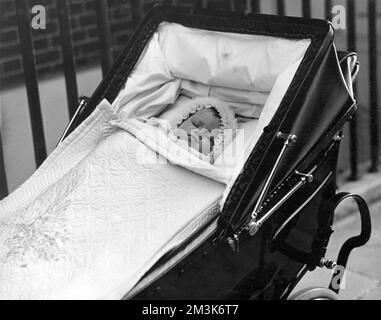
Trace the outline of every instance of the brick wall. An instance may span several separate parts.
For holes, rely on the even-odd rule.
[[[79,68],[99,64],[99,56],[97,28],[94,0],[68,0],[70,7],[72,34],[76,66]],[[6,88],[11,85],[23,83],[23,74],[17,26],[15,7],[15,0],[0,0],[0,90]],[[29,0],[30,7],[37,5],[44,5],[46,9],[47,24],[45,30],[32,30],[36,62],[39,79],[62,71],[62,56],[60,44],[56,3],[63,0]],[[110,23],[112,51],[114,58],[123,47],[135,27],[132,16],[132,6],[140,3],[143,15],[156,3],[176,4],[181,6],[192,7],[197,3],[200,5],[205,1],[199,0],[108,0],[108,9]],[[229,8],[231,3],[235,2],[236,10],[243,11],[246,5],[246,0],[235,1],[225,0],[207,0],[208,7],[215,9]],[[313,2],[313,6],[322,7],[322,0]],[[268,5],[268,0],[261,0],[261,6]],[[295,7],[295,2],[288,1],[288,7]],[[364,8],[360,8],[360,16],[364,16]],[[361,23],[361,18],[359,24],[359,30],[365,29]],[[359,2],[358,6],[363,7],[365,3]],[[275,5],[275,0],[270,2]]]
[[[23,74],[16,18],[15,0],[0,0],[0,89],[23,82]],[[94,6],[94,0],[69,0],[75,61],[77,68],[99,64],[99,55],[96,16]],[[43,5],[46,9],[46,29],[32,30],[35,59],[39,78],[54,74],[62,70],[62,56],[60,44],[56,4],[56,0],[29,0],[30,7],[37,5]],[[140,1],[122,0],[108,0],[110,26],[112,38],[111,40],[113,57],[115,57],[127,41],[134,27],[131,10],[131,4]],[[142,6],[142,14],[149,10],[154,3],[159,3],[164,1],[144,0]],[[194,1],[178,1],[180,5],[190,6]]]
[[[0,74],[1,80],[5,79],[12,78],[15,73],[21,73],[21,62],[19,53],[18,40],[19,42],[18,36],[17,27],[15,23],[15,10],[13,1],[2,0],[0,3]]]
[[[23,73],[18,34],[15,5],[15,0],[0,0],[0,90],[23,82]],[[99,63],[99,56],[97,28],[94,0],[69,0],[73,44],[76,64],[77,68],[95,65]],[[56,2],[61,0],[28,0],[31,8],[35,5],[43,5],[46,9],[46,29],[32,30],[33,41],[37,71],[40,79],[49,75],[53,75],[62,71],[62,56],[60,44]],[[113,57],[115,57],[125,44],[135,26],[133,22],[131,6],[140,2],[142,14],[146,13],[155,3],[164,3],[171,4],[173,1],[143,0],[108,0],[110,26],[112,38],[111,40]],[[226,0],[213,0],[208,2],[208,7],[219,9],[229,4]],[[177,5],[189,7],[194,5],[197,1],[189,0],[177,0]]]

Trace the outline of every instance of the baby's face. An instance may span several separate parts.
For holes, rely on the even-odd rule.
[[[202,129],[206,129],[210,131],[210,132],[214,129],[219,128],[220,124],[220,120],[215,110],[210,108],[206,108],[197,112],[190,117],[181,124],[178,128],[185,130],[189,134],[191,134],[191,130],[197,129],[201,130]]]

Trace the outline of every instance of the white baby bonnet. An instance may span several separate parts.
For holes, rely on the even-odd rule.
[[[227,103],[217,99],[209,97],[201,97],[193,99],[181,98],[167,111],[159,118],[167,120],[170,124],[170,127],[174,130],[179,127],[182,123],[194,114],[199,111],[206,108],[213,108],[217,113],[220,119],[220,125],[218,129],[211,132],[200,131],[200,134],[204,136],[209,136],[213,135],[214,139],[214,145],[212,151],[207,154],[203,158],[213,164],[215,160],[223,151],[226,144],[231,142],[231,141],[234,136],[234,130],[238,127],[234,112],[231,109]]]

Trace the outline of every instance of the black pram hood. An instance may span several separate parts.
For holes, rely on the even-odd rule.
[[[310,38],[312,42],[295,76],[276,113],[251,153],[241,173],[235,182],[228,197],[222,212],[222,221],[234,230],[246,220],[251,213],[268,176],[277,159],[284,142],[284,140],[276,138],[279,132],[297,136],[297,141],[291,148],[287,148],[275,171],[273,181],[269,189],[275,189],[291,174],[297,169],[300,172],[308,172],[315,157],[327,147],[334,136],[341,130],[343,123],[351,117],[356,110],[356,103],[349,91],[342,72],[333,40],[333,31],[331,26],[328,22],[320,21],[315,25],[311,24],[313,30],[307,31],[304,36]],[[287,25],[289,29],[288,35],[301,36],[298,32],[298,24],[294,24],[292,20],[275,17],[273,22]],[[299,22],[311,23],[310,20],[299,19]],[[267,27],[271,28],[272,23]]]

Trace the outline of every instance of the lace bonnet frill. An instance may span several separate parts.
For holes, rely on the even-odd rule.
[[[225,145],[232,139],[233,131],[238,127],[236,118],[234,113],[229,106],[225,103],[216,99],[210,98],[196,98],[188,102],[184,112],[182,113],[176,121],[176,127],[178,127],[186,120],[194,114],[203,109],[209,108],[214,109],[217,113],[220,119],[220,126],[216,129],[206,133],[203,130],[202,136],[204,137],[211,138],[212,135],[214,139],[214,144],[211,152],[205,155],[209,161],[209,162],[213,164],[218,156],[222,154]]]

